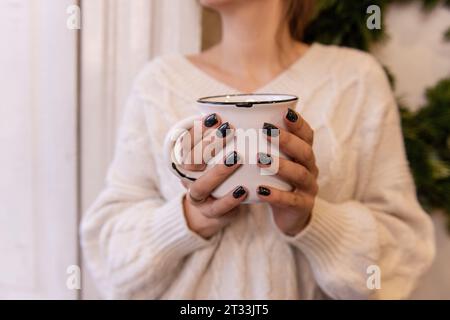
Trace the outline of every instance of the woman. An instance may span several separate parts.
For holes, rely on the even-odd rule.
[[[128,103],[113,162],[108,173],[107,186],[82,220],[82,246],[87,263],[102,292],[109,298],[182,299],[354,299],[405,298],[413,289],[417,279],[431,263],[434,253],[433,231],[431,221],[418,204],[404,151],[397,107],[382,69],[370,55],[355,50],[315,44],[309,46],[299,41],[313,1],[307,0],[202,0],[202,4],[220,12],[224,34],[220,43],[207,51],[187,57],[174,55],[159,58],[148,64],[137,79]],[[281,149],[294,159],[280,163],[279,176],[296,187],[293,192],[283,192],[274,188],[258,188],[262,204],[240,205],[249,191],[238,186],[222,199],[213,199],[210,192],[240,166],[218,165],[194,182],[180,181],[167,168],[163,158],[162,142],[171,125],[179,120],[198,113],[194,103],[198,97],[237,92],[273,92],[294,94],[302,98],[297,111],[289,110],[284,120],[288,130],[280,130]],[[219,114],[204,118],[204,128],[223,128]],[[203,171],[202,165],[189,168]]]

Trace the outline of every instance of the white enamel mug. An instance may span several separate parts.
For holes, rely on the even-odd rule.
[[[207,170],[218,163],[222,163],[226,155],[233,151],[237,151],[242,166],[238,169],[225,181],[213,191],[212,196],[218,198],[222,197],[239,186],[244,186],[249,193],[244,203],[254,203],[259,201],[256,192],[258,186],[269,186],[286,191],[292,190],[292,186],[276,176],[277,168],[275,164],[268,169],[257,167],[257,152],[267,153],[274,156],[285,157],[278,149],[278,137],[272,137],[269,143],[262,129],[265,122],[280,128],[285,128],[283,120],[289,107],[294,110],[298,101],[298,97],[286,94],[233,94],[200,98],[197,102],[202,116],[193,117],[180,121],[171,128],[165,139],[165,154],[168,165],[173,173],[181,177],[194,181],[205,173],[188,171],[181,168],[181,158],[179,153],[181,136],[192,127],[195,120],[199,120],[204,116],[214,113],[219,115],[223,123],[229,122],[233,128],[231,138],[227,140],[226,148],[218,153],[207,162]]]

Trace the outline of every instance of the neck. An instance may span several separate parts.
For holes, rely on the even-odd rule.
[[[222,41],[217,47],[220,56],[221,64],[229,69],[246,70],[246,73],[263,72],[261,66],[269,68],[268,72],[272,72],[285,67],[290,63],[290,57],[283,57],[283,52],[291,52],[296,43],[291,39],[287,25],[281,25],[280,22],[283,12],[283,7],[281,1],[242,1],[238,8],[224,8],[220,11],[222,22]]]

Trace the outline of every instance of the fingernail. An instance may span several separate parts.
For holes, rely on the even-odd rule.
[[[230,153],[226,158],[224,162],[225,166],[230,167],[231,167],[238,163],[239,159],[239,157],[236,151],[235,151],[231,153]]]
[[[227,134],[229,129],[230,129],[230,126],[228,122],[224,123],[218,128],[216,133],[217,137],[222,138],[226,137]]]
[[[204,123],[205,127],[209,128],[213,126],[218,123],[218,121],[217,114],[214,113],[209,115],[205,118]]]
[[[272,193],[271,192],[268,188],[260,186],[261,187],[258,187],[257,193],[260,195],[264,196],[268,196]]]
[[[286,115],[286,119],[291,122],[294,123],[298,120],[298,116],[296,112],[290,108],[288,108],[288,111]]]
[[[275,125],[268,123],[264,123],[263,128],[263,133],[270,137],[277,137],[279,134],[279,130]]]
[[[234,198],[237,199],[243,196],[246,192],[246,190],[241,186],[240,186],[234,190],[233,195]]]
[[[264,165],[270,165],[272,163],[272,159],[270,155],[265,153],[258,153],[258,163]]]

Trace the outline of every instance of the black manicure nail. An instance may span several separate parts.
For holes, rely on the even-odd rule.
[[[294,123],[298,120],[298,116],[296,112],[290,108],[288,108],[288,111],[286,115],[286,119],[291,122]]]
[[[259,187],[258,188],[257,193],[260,195],[265,196],[269,196],[271,193],[271,191],[267,188],[261,186]]]
[[[224,162],[224,163],[227,167],[231,167],[238,163],[239,159],[239,157],[236,151],[230,153],[226,158]]]
[[[225,123],[224,123],[218,128],[216,133],[217,137],[222,138],[226,137],[229,129],[230,131],[230,126],[228,122],[227,122]]]
[[[240,186],[234,190],[233,195],[234,198],[237,199],[243,196],[246,192],[246,190],[241,186]]]
[[[268,123],[264,123],[263,128],[263,133],[270,137],[277,137],[279,134],[279,130],[275,125]]]
[[[272,159],[270,155],[265,153],[258,153],[258,163],[264,165],[270,165],[272,163]]]
[[[218,119],[216,114],[214,113],[209,115],[205,118],[204,123],[205,127],[209,128],[213,126],[218,123]]]

